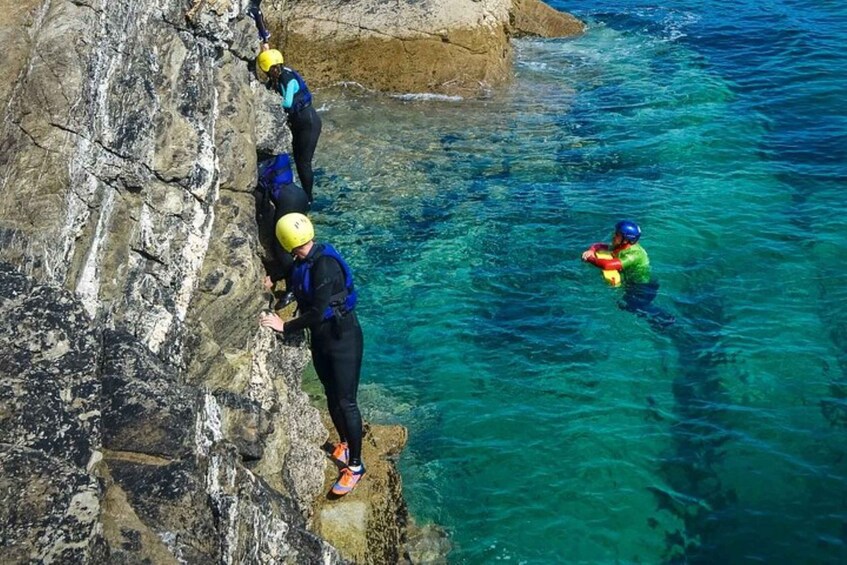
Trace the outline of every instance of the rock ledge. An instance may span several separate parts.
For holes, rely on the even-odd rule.
[[[284,38],[281,45],[289,63],[306,77],[311,85],[322,86],[351,81],[373,90],[408,93],[421,92],[474,95],[509,80],[512,72],[512,51],[509,38],[516,36],[566,37],[581,34],[585,26],[570,15],[559,12],[537,0],[427,0],[417,2],[403,1],[388,3],[378,0],[323,1],[305,0],[283,10],[268,9],[266,15],[275,39]]]

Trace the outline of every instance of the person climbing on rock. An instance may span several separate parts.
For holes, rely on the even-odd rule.
[[[366,472],[361,457],[363,429],[361,416],[357,403],[357,395],[363,352],[363,335],[355,311],[357,296],[350,267],[337,251],[329,244],[315,242],[313,224],[304,214],[291,213],[281,217],[276,226],[276,235],[282,247],[295,257],[291,275],[292,287],[298,306],[299,316],[286,322],[274,313],[262,313],[259,325],[287,334],[306,329],[310,330],[310,347],[314,366],[326,394],[329,413],[340,440],[334,449],[332,457],[344,465],[331,491],[334,495],[342,496],[352,491]]]
[[[305,191],[293,181],[289,155],[285,153],[278,155],[260,155],[258,166],[258,190],[260,195],[257,199],[257,220],[262,231],[269,230],[270,242],[273,260],[265,263],[268,274],[265,280],[265,286],[269,291],[274,287],[276,282],[285,278],[285,274],[290,272],[293,264],[293,257],[282,248],[275,234],[276,224],[286,214],[294,212],[305,214],[309,211],[309,202]],[[291,298],[283,298],[275,310],[289,302]],[[286,281],[286,290],[290,289],[290,281]]]
[[[653,278],[647,251],[638,243],[642,234],[641,229],[634,221],[622,220],[615,225],[611,245],[600,243],[592,244],[582,255],[582,260],[604,270],[619,271],[625,293],[618,307],[648,318],[650,322],[662,327],[673,324],[674,316],[651,304],[658,294],[659,286],[657,279]],[[606,258],[598,257],[598,251],[608,251],[612,257]]]
[[[313,199],[313,177],[312,162],[322,125],[321,119],[312,105],[312,96],[305,82],[297,72],[283,65],[284,59],[280,50],[271,49],[267,43],[262,43],[262,50],[257,59],[257,65],[269,78],[268,87],[282,95],[282,106],[285,112],[292,135],[292,143],[293,155],[299,180],[308,197],[310,203]]]

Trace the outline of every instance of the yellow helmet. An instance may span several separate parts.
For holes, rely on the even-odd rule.
[[[257,63],[261,70],[266,73],[274,66],[279,64],[283,64],[284,61],[282,53],[278,50],[274,49],[269,49],[260,53],[257,58]]]
[[[275,229],[276,236],[284,250],[290,253],[292,250],[305,244],[314,239],[314,229],[312,223],[305,215],[298,213],[287,213],[278,220]]]

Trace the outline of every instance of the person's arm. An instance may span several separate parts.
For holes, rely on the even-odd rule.
[[[275,314],[268,314],[260,317],[260,324],[265,327],[270,327],[277,331],[281,331],[287,334],[299,331],[317,324],[322,321],[324,313],[330,304],[334,288],[343,288],[344,282],[344,273],[337,261],[328,256],[319,257],[312,268],[311,276],[315,287],[313,305],[299,316],[285,323]]]
[[[592,244],[582,255],[582,260],[586,262],[592,262],[593,264],[592,258],[596,258],[595,256],[597,251],[605,251],[609,249],[609,246],[606,244],[601,242]]]
[[[283,93],[283,98],[282,105],[284,109],[289,109],[292,107],[295,94],[299,91],[299,84],[296,79],[292,78],[283,88],[282,95]]]
[[[619,258],[610,258],[606,259],[597,257],[596,254],[592,254],[583,260],[594,265],[604,270],[615,270],[619,271],[622,270],[623,266]]]

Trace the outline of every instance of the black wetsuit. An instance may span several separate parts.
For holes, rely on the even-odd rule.
[[[659,284],[657,280],[653,279],[646,283],[624,283],[624,294],[622,299],[618,304],[621,309],[634,313],[647,319],[651,326],[662,329],[674,323],[675,317],[663,309],[653,304],[654,299],[658,296]]]
[[[313,261],[310,273],[313,292],[311,301],[307,302],[298,296],[299,317],[284,324],[285,334],[309,328],[311,336],[311,349],[314,366],[326,394],[329,412],[334,426],[342,441],[347,441],[349,452],[349,465],[355,466],[361,463],[362,436],[362,419],[357,403],[357,393],[363,354],[363,334],[354,310],[325,320],[324,316],[333,296],[345,292],[345,276],[342,267],[334,258],[321,254],[321,246],[316,244],[305,261]],[[299,258],[294,265],[302,263]]]
[[[322,125],[320,118],[314,108],[310,105],[296,114],[289,114],[289,124],[292,134],[292,150],[298,176],[311,203],[313,197],[312,193],[314,180],[312,166],[312,162]]]
[[[674,317],[652,303],[659,293],[659,283],[652,275],[649,258],[645,249],[638,243],[631,243],[613,250],[613,254],[619,262],[624,288],[624,294],[618,306],[625,310],[647,318],[651,325],[662,327],[673,323]]]
[[[299,186],[291,181],[290,169],[286,161],[284,165],[275,166],[275,162],[269,159],[260,163],[259,188],[264,197],[257,201],[260,210],[257,216],[269,216],[269,210],[264,210],[266,199],[274,203],[273,223],[262,220],[258,222],[269,232],[273,261],[266,264],[266,268],[271,279],[275,282],[284,278],[284,274],[290,271],[293,264],[293,257],[282,248],[275,234],[275,225],[283,215],[294,212],[305,214],[309,211],[309,200],[304,190]]]
[[[289,271],[293,263],[292,255],[283,249],[275,233],[275,227],[280,218],[286,214],[294,212],[305,214],[309,211],[309,201],[304,189],[293,183],[278,186],[278,197],[274,199],[275,208],[273,233],[271,235],[272,246],[275,262],[280,267],[269,274],[274,282],[282,278],[281,274]]]
[[[300,182],[311,203],[313,196],[313,177],[312,162],[322,126],[322,121],[312,105],[311,93],[300,75],[291,69],[284,66],[279,78],[274,87],[283,97],[283,107],[287,114],[289,126],[292,134],[292,152]],[[297,90],[293,95],[286,96],[286,89]]]

